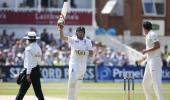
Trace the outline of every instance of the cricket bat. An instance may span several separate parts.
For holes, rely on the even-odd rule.
[[[68,2],[64,2],[63,7],[61,12],[61,16],[65,19],[65,17],[66,17],[69,6],[69,2],[67,1]]]
[[[64,2],[61,12],[60,17],[61,18],[59,18],[57,23],[60,25],[64,25],[65,21],[65,20],[69,6],[69,2],[68,1]]]

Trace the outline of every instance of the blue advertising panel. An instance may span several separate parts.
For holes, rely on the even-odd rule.
[[[131,75],[132,74],[135,79],[136,83],[138,80],[139,82],[142,81],[145,69],[144,67],[140,67],[128,66],[121,67],[111,66],[98,66],[97,73],[97,77],[98,81],[102,82],[105,81],[121,82],[122,82],[125,75],[126,76],[127,74]],[[168,67],[163,67],[162,76],[162,81],[165,82],[170,82],[170,68]]]
[[[44,81],[56,81],[67,80],[68,78],[68,66],[52,67],[54,66],[48,67],[50,66],[41,66],[41,79]],[[13,66],[5,67],[5,65],[2,69],[3,77],[2,77],[4,82],[12,82],[16,81],[15,77],[19,74],[22,68],[21,66]],[[84,76],[84,80],[93,81],[95,80],[95,67],[91,67],[89,66],[86,71],[85,75]]]
[[[128,66],[121,67],[115,66],[100,66],[96,67],[92,66],[88,66],[87,69],[87,70],[84,76],[84,80],[88,81],[103,82],[122,82],[125,75],[126,76],[128,73],[129,75],[133,74],[134,79],[135,77],[135,82],[141,82],[143,78],[145,68],[144,67]],[[65,82],[68,78],[68,66],[61,66],[56,67],[52,66],[50,67],[45,66],[41,66],[41,79],[46,82],[53,81],[60,81],[65,80]],[[3,81],[8,82],[12,82],[16,81],[15,77],[17,76],[22,68],[21,66],[3,66],[5,67],[0,67],[1,69],[1,75],[0,75],[3,80]],[[163,83],[164,82],[170,82],[170,67],[163,67],[162,76]]]

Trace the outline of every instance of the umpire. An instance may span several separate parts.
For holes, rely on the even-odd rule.
[[[22,100],[27,91],[31,84],[31,82],[36,96],[38,99],[39,100],[44,100],[44,98],[41,87],[40,78],[40,70],[38,66],[39,65],[41,61],[42,53],[40,46],[36,43],[36,40],[40,38],[38,37],[37,37],[35,32],[28,32],[27,36],[26,36],[23,38],[27,39],[28,46],[25,48],[24,57],[24,68],[26,68],[26,76],[20,86],[20,88],[15,100]]]

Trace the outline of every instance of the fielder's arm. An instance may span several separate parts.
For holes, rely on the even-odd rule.
[[[160,48],[160,44],[159,41],[155,41],[157,42],[154,42],[154,46],[151,48],[143,50],[143,54],[156,50]]]
[[[142,64],[146,59],[148,57],[144,56],[142,59],[135,61],[139,64]]]

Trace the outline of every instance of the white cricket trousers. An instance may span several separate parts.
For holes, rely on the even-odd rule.
[[[81,62],[75,61],[77,62],[70,62],[69,65],[69,73],[68,88],[68,100],[77,100],[80,86],[81,81],[82,82],[84,75],[86,71],[86,62]]]
[[[158,58],[154,58],[147,61],[147,65],[146,66],[144,75],[143,80],[143,84],[142,82],[144,92],[146,99],[147,100],[152,100],[152,86],[153,86],[155,94],[156,94],[157,100],[164,100],[163,96],[162,87],[161,89],[162,77],[162,62],[160,58],[161,57],[156,57]]]

